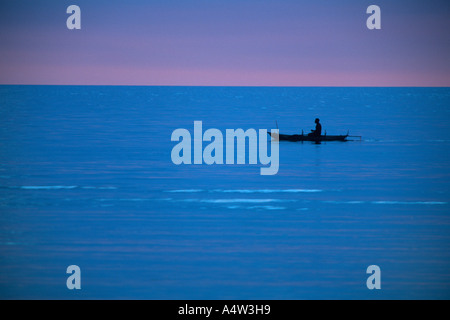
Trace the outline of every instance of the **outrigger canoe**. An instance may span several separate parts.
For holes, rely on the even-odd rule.
[[[283,134],[278,134],[279,141],[288,141],[297,142],[310,141],[314,142],[329,141],[348,141],[347,138],[349,135],[326,135],[316,136],[310,136],[302,134],[295,134],[291,135]],[[267,133],[272,137],[275,137],[276,133],[273,134],[270,132]]]

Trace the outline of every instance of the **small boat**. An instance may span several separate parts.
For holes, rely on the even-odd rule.
[[[314,136],[310,136],[302,134],[295,134],[291,135],[283,134],[278,134],[278,140],[281,141],[288,141],[297,142],[310,141],[314,142],[331,141],[348,141],[347,138],[350,135],[328,135]],[[270,132],[267,133],[272,137],[275,137],[276,133],[274,135]]]

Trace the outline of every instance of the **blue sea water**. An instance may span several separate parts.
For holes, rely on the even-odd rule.
[[[95,86],[0,86],[0,298],[129,299],[450,299],[450,168],[450,88],[290,88],[268,87],[161,87]],[[183,127],[193,132],[194,121],[202,120],[204,129],[272,129],[278,124],[281,134],[313,130],[315,117],[319,117],[328,134],[362,135],[362,141],[311,143],[280,142],[280,167],[277,175],[260,176],[260,165],[176,165],[171,162],[172,131]],[[81,290],[68,290],[66,268],[74,264],[81,268]],[[378,265],[381,270],[381,290],[369,290],[366,285],[369,265]]]

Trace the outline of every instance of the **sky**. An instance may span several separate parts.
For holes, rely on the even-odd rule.
[[[446,0],[316,0],[312,1],[294,0],[98,0],[60,0],[8,1],[0,0],[0,84],[125,85],[195,85],[218,86],[450,86],[450,1]],[[70,30],[66,28],[67,7],[74,4],[81,8],[81,30]],[[366,27],[367,7],[374,4],[381,8],[381,30],[370,30]]]

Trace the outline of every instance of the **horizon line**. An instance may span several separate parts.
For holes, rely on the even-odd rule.
[[[109,87],[233,87],[256,88],[260,87],[263,88],[267,87],[276,88],[274,87],[283,88],[450,88],[449,85],[436,86],[428,85],[358,85],[340,85],[342,86],[334,85],[183,85],[177,84],[173,85],[169,84],[153,84],[149,85],[145,84],[38,84],[4,83],[0,83],[0,86],[86,86]]]

